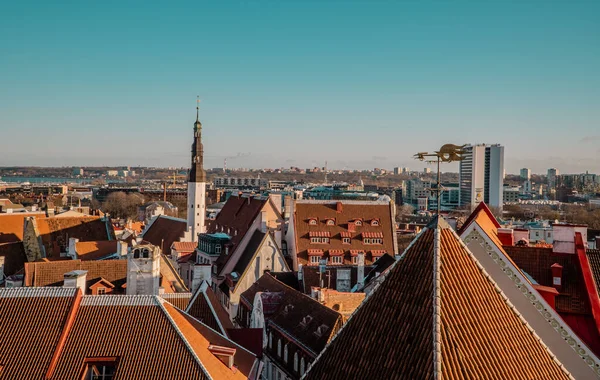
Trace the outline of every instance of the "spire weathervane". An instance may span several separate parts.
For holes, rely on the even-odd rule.
[[[197,104],[196,108],[197,112],[197,117],[196,121],[199,122],[199,109],[200,99],[198,94],[197,99]]]

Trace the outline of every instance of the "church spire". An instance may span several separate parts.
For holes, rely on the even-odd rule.
[[[197,110],[196,120],[194,124],[194,141],[192,145],[191,155],[192,159],[189,177],[188,182],[197,183],[206,182],[206,173],[203,168],[203,146],[201,138],[201,131],[202,125],[199,119],[199,106],[200,100],[198,96],[197,101],[196,112]]]

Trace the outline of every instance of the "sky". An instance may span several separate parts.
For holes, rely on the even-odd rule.
[[[200,99],[206,168],[221,167],[228,156],[228,167],[310,167],[327,165],[335,169],[407,166],[415,170],[425,165],[412,159],[413,153],[435,150],[445,143],[499,143],[505,145],[505,169],[511,174],[526,166],[539,174],[554,166],[563,173],[587,171],[600,173],[600,1],[342,1],[297,1],[161,2],[147,1],[57,2],[21,0],[0,4],[0,166],[23,165],[48,166],[87,166],[96,165],[189,166],[197,95]],[[458,171],[451,163],[441,170]]]

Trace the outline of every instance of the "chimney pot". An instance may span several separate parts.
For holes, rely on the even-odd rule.
[[[553,287],[559,291],[562,289],[562,278],[563,266],[557,263],[554,263],[551,267]]]

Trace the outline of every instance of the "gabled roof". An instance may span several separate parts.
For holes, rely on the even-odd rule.
[[[201,285],[193,296],[185,311],[192,316],[205,324],[214,330],[220,332],[222,335],[227,336],[227,330],[234,328],[233,324],[230,320],[227,312],[220,303],[212,289],[205,280]]]
[[[54,379],[72,379],[80,377],[86,358],[117,358],[115,378],[137,379],[158,378],[181,379],[245,379],[252,376],[256,369],[256,363],[251,353],[156,296],[82,296],[77,289],[51,288],[18,288],[14,289],[0,289],[0,305],[3,311],[3,323],[0,328],[4,343],[0,346],[0,359],[4,367],[1,374],[3,378]],[[234,369],[229,368],[209,350],[209,344],[234,349]]]
[[[237,272],[241,276],[245,271],[263,242],[266,236],[267,235],[258,229],[254,231],[248,243],[237,262],[232,272]]]
[[[460,236],[464,232],[469,225],[473,222],[475,218],[479,217],[483,213],[485,213],[489,221],[495,228],[499,228],[500,225],[489,208],[485,202],[480,202],[477,206],[469,216],[462,226],[457,232]]]
[[[472,254],[462,243],[454,231],[441,217],[437,217],[413,242],[400,259],[393,265],[383,281],[362,304],[311,367],[306,379],[331,379],[368,378],[375,373],[380,378],[408,378],[431,379],[439,377],[450,379],[479,378],[530,379],[566,379],[570,376],[562,367],[506,299]]]
[[[67,246],[69,238],[76,238],[82,241],[92,241],[115,240],[114,230],[112,224],[96,216],[85,216],[83,217],[74,217],[56,218],[52,217],[44,218],[35,218],[38,232],[46,251],[47,256],[59,256],[60,250],[56,243],[60,241]]]
[[[276,329],[291,337],[310,355],[315,356],[322,350],[342,324],[343,318],[341,314],[323,305],[314,299],[282,283],[269,274],[266,273],[246,291],[241,296],[241,300],[252,309],[256,293],[262,292],[263,300],[275,303],[266,307],[263,302],[263,311],[272,328]],[[317,329],[323,325],[328,326],[320,334],[316,334]],[[270,294],[277,294],[277,297],[263,297]],[[301,323],[308,320],[307,324]],[[307,316],[311,317],[305,320]]]
[[[180,253],[190,253],[194,251],[198,247],[198,243],[196,242],[183,242],[175,241],[172,246],[172,248]]]
[[[229,255],[222,254],[217,261],[217,265],[221,268],[226,264],[233,255],[233,253],[248,231],[252,224],[268,201],[269,197],[249,196],[230,196],[225,205],[212,224],[207,225],[207,233],[225,232],[231,237],[230,244],[234,245]]]
[[[142,236],[144,240],[160,248],[164,254],[169,254],[170,248],[175,241],[179,241],[184,235],[187,230],[187,220],[161,215],[159,215],[148,227],[143,233]]]
[[[393,256],[395,252],[394,246],[395,242],[395,225],[392,219],[392,210],[390,202],[376,201],[328,201],[300,200],[295,202],[294,210],[295,214],[293,219],[296,238],[296,250],[299,264],[307,265],[308,261],[308,249],[342,250],[347,257],[346,263],[350,263],[349,250],[361,250],[365,252],[365,262],[369,265],[372,261],[371,250],[382,250]],[[331,237],[328,244],[311,243],[310,234],[325,234]],[[364,244],[363,237],[383,237],[383,245]],[[343,243],[342,237],[351,237],[351,244]],[[354,221],[361,220],[363,225],[354,227]],[[377,220],[377,226],[370,225],[372,220]],[[334,221],[334,225],[327,225],[330,220]],[[316,221],[316,225],[310,224],[311,220]]]

